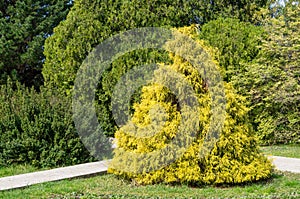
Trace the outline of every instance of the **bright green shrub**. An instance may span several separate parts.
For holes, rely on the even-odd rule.
[[[202,26],[199,35],[200,39],[207,41],[208,45],[217,48],[219,53],[218,60],[220,65],[225,73],[224,78],[226,81],[230,81],[232,77],[244,72],[245,71],[243,63],[248,62],[254,59],[257,55],[259,51],[257,47],[260,43],[260,37],[262,37],[264,33],[263,28],[249,23],[239,21],[238,19],[226,18],[218,18],[207,23]]]
[[[266,1],[222,1],[206,2],[195,0],[184,1],[164,0],[159,1],[155,0],[142,1],[138,0],[118,0],[114,1],[110,0],[99,0],[95,1],[87,0],[79,0],[75,2],[66,19],[57,26],[54,30],[54,34],[46,40],[44,53],[46,58],[42,73],[45,81],[45,86],[70,94],[73,88],[76,72],[89,52],[95,47],[106,39],[123,31],[141,27],[179,27],[197,23],[202,24],[221,15],[230,16],[234,16],[242,20],[249,21],[257,10],[262,6],[266,4]],[[116,126],[111,114],[112,110],[110,103],[112,90],[118,79],[129,69],[135,66],[145,63],[152,63],[161,62],[166,63],[165,56],[152,56],[158,51],[152,50],[142,50],[129,53],[118,60],[115,60],[110,69],[104,74],[102,79],[99,83],[99,91],[96,97],[99,103],[97,106],[99,122],[102,129],[107,135],[113,136]]]
[[[128,30],[133,28],[142,27],[178,26],[187,25],[191,22],[195,22],[195,17],[191,12],[193,4],[197,4],[196,1],[185,2],[171,1],[170,0],[145,2],[146,1],[126,1],[122,0],[112,1],[92,1],[80,0],[74,2],[74,5],[68,15],[66,20],[54,29],[54,34],[46,40],[45,47],[45,52],[46,60],[43,70],[43,74],[46,85],[56,88],[68,90],[72,88],[76,73],[82,62],[93,48],[101,42],[110,37],[122,31]],[[126,59],[134,63],[138,61],[133,58],[130,60]],[[181,6],[183,9],[176,9]]]
[[[205,135],[207,134],[211,116],[211,99],[204,80],[199,75],[198,71],[189,63],[177,56],[169,55],[174,63],[168,66],[162,65],[154,73],[155,78],[161,78],[166,80],[164,70],[170,69],[182,74],[187,82],[192,85],[199,103],[198,111],[200,116],[195,115],[199,122],[199,131],[197,132],[196,139],[191,146],[187,148],[183,155],[174,162],[172,162],[157,170],[148,171],[147,169],[155,164],[152,159],[143,160],[143,162],[133,162],[131,156],[136,153],[145,154],[161,149],[168,146],[177,133],[179,124],[183,114],[185,114],[184,107],[178,106],[176,99],[167,88],[156,83],[153,83],[143,87],[140,102],[135,103],[133,116],[129,122],[115,133],[118,147],[114,152],[115,154],[108,171],[122,177],[133,180],[140,184],[167,183],[183,183],[196,185],[205,184],[239,183],[252,182],[270,177],[272,169],[272,165],[265,156],[260,153],[256,139],[250,126],[247,116],[248,109],[243,105],[244,99],[240,96],[236,94],[232,86],[228,83],[224,83],[226,96],[226,119],[218,141],[215,144],[212,150],[203,156],[200,156],[201,150],[204,150],[203,143]],[[139,137],[135,136],[145,132],[145,128],[151,129],[155,129],[157,125],[155,122],[160,119],[163,115],[156,111],[155,106],[163,107],[166,113],[165,119],[165,123],[157,133],[153,136]],[[210,53],[214,53],[214,50],[205,46],[203,41],[198,40],[198,42],[204,49]],[[174,155],[172,151],[167,154],[161,154],[159,160],[163,161],[170,156]],[[192,28],[185,28],[180,30],[187,33],[191,33]],[[141,170],[135,170],[137,164],[141,164],[145,166]],[[132,172],[124,171],[124,167],[131,168]],[[134,129],[132,124],[137,125]]]
[[[78,136],[72,120],[71,101],[62,95],[52,93],[42,87],[39,94],[33,89],[29,89],[18,83],[12,83],[9,81],[7,85],[1,85],[0,92],[0,165],[20,164],[27,163],[40,167],[50,167],[76,164],[92,160],[87,150],[85,149]]]
[[[180,2],[171,0],[144,2],[146,1],[126,1],[122,0],[114,1],[91,1],[81,0],[74,2],[74,6],[69,13],[66,20],[54,29],[54,34],[46,40],[45,47],[45,54],[46,58],[42,73],[44,77],[46,86],[70,94],[72,89],[76,74],[78,69],[89,52],[100,43],[106,39],[120,32],[134,28],[152,26],[156,27],[165,26],[179,26],[188,25],[191,21],[195,21],[193,14],[190,10],[197,1]],[[101,128],[108,135],[113,136],[116,126],[112,114],[111,101],[112,89],[119,79],[129,68],[146,63],[150,63],[158,61],[165,62],[163,58],[150,55],[153,50],[142,50],[137,52],[131,52],[112,63],[111,69],[103,74],[103,78],[99,83],[99,89],[96,95],[98,103],[96,107]],[[183,9],[176,9],[181,6]]]

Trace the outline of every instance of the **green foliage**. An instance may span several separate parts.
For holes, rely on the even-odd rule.
[[[265,1],[239,1],[235,2],[229,1],[212,1],[214,2],[192,0],[188,1],[176,0],[167,0],[159,1],[155,0],[147,1],[134,0],[130,1],[124,0],[110,1],[112,0],[86,1],[80,0],[75,2],[65,21],[54,29],[54,34],[46,40],[45,47],[45,53],[46,59],[42,73],[45,80],[45,85],[50,88],[57,89],[70,95],[72,90],[76,73],[78,69],[89,52],[97,45],[113,35],[126,30],[141,27],[178,27],[188,25],[192,23],[202,24],[223,14],[240,18],[244,20],[248,21],[254,13],[260,7],[266,3]],[[105,131],[107,135],[113,135],[116,126],[112,118],[110,105],[112,89],[119,78],[129,69],[138,65],[148,63],[163,62],[167,63],[166,57],[163,53],[152,50],[143,50],[130,53],[116,61],[112,64],[111,69],[104,74],[99,84],[99,91],[96,98],[99,102],[97,106],[98,112],[98,116],[101,122],[101,128]]]
[[[245,64],[246,72],[237,76],[234,81],[242,94],[249,97],[251,101],[251,114],[256,125],[257,133],[265,144],[300,142],[300,69],[299,65],[300,47],[300,5],[287,1],[286,5],[278,16],[273,18],[269,17],[264,22],[266,31],[269,33],[266,39],[262,38],[262,43],[258,57],[249,64]]]
[[[200,39],[207,41],[208,45],[212,46],[218,49],[219,54],[218,59],[220,65],[224,71],[224,78],[226,81],[230,81],[232,77],[244,72],[245,72],[244,66],[242,63],[249,62],[254,59],[257,55],[259,51],[257,47],[260,43],[260,39],[263,35],[264,32],[262,27],[253,25],[249,23],[239,21],[238,19],[226,18],[218,18],[217,20],[213,20],[202,26],[199,35]]]
[[[91,51],[94,47],[104,40],[119,32],[137,27],[152,26],[178,26],[190,23],[190,20],[194,21],[192,12],[189,12],[192,8],[190,4],[196,1],[184,1],[184,2],[164,0],[165,1],[153,1],[149,2],[141,1],[127,1],[120,0],[116,1],[76,1],[66,20],[61,23],[54,31],[54,35],[47,39],[45,45],[45,51],[46,61],[43,70],[43,74],[46,86],[70,94],[72,88],[76,73],[82,62],[86,57],[87,53]],[[156,53],[150,50],[143,50],[130,53],[114,61],[109,71],[105,72],[99,84],[99,88],[96,98],[99,102],[97,105],[98,115],[101,122],[101,127],[107,135],[113,135],[115,128],[115,123],[112,118],[110,101],[111,101],[112,90],[118,80],[128,69],[141,64],[155,62],[155,60],[163,61],[162,58],[157,58]],[[178,10],[178,7],[183,8]]]
[[[53,167],[67,165],[76,164],[92,160],[88,152],[84,147],[77,134],[72,119],[72,112],[70,108],[71,103],[69,99],[57,93],[51,93],[43,87],[39,94],[33,89],[29,89],[18,83],[13,83],[9,80],[6,85],[1,85],[0,94],[0,165],[22,164],[27,163],[40,167]]]
[[[219,17],[230,18],[234,18],[247,22],[253,22],[253,23],[257,22],[257,15],[259,15],[259,13],[260,9],[268,5],[269,4],[269,0],[256,0],[252,1],[246,0],[239,0],[235,1],[225,0],[213,0],[215,1],[207,0],[203,0],[198,2],[201,4],[199,5],[198,9],[201,10],[201,15],[197,15],[202,19],[200,24],[203,24],[216,19]]]
[[[115,1],[85,1],[76,1],[66,20],[61,23],[54,31],[54,35],[47,39],[45,46],[45,50],[46,60],[43,71],[43,75],[45,79],[45,84],[55,88],[62,88],[67,90],[72,88],[73,82],[75,78],[76,72],[82,62],[86,57],[87,53],[91,51],[96,45],[118,32],[138,27],[157,26],[178,26],[190,23],[190,20],[194,21],[192,13],[188,12],[192,9],[188,2],[168,1],[169,0],[148,2],[142,1],[125,1],[121,0]],[[130,63],[130,65],[136,61],[133,59]],[[183,9],[176,9],[181,6]],[[124,63],[121,69],[126,64]]]
[[[232,13],[232,8],[236,12],[242,12],[238,15],[248,15],[242,9],[257,9],[267,2],[261,1],[252,3],[248,2],[242,2],[214,1],[213,3],[197,1],[169,1],[171,0],[145,2],[141,1],[129,1],[120,0],[116,1],[76,1],[66,20],[53,30],[55,34],[48,39],[45,45],[46,64],[44,65],[43,74],[46,84],[60,88],[69,89],[73,86],[74,77],[78,68],[88,53],[98,44],[109,37],[121,31],[139,27],[149,27],[153,26],[158,27],[162,26],[177,27],[191,24],[192,23],[205,23],[212,19],[217,18],[218,14],[223,12]],[[231,10],[225,11],[227,7],[223,5],[230,5]]]
[[[158,79],[162,78],[166,81],[171,81],[164,74],[164,68],[168,68],[182,74],[187,82],[193,86],[199,105],[197,108],[199,115],[195,114],[190,120],[194,119],[199,120],[199,131],[196,132],[196,140],[193,141],[192,145],[185,149],[182,156],[169,164],[165,163],[162,168],[152,171],[147,171],[148,168],[155,167],[156,161],[166,161],[170,157],[177,153],[171,150],[165,154],[158,154],[157,159],[145,159],[132,161],[132,157],[135,153],[140,154],[144,154],[151,153],[164,148],[171,144],[171,141],[177,136],[180,122],[186,113],[185,106],[178,106],[178,100],[172,96],[171,92],[163,86],[158,84],[150,84],[143,87],[140,101],[134,104],[134,112],[131,120],[117,131],[115,135],[118,147],[115,151],[115,155],[110,165],[109,172],[125,178],[133,180],[138,184],[171,183],[180,183],[193,185],[210,184],[222,184],[227,183],[232,184],[250,182],[256,181],[270,177],[272,169],[272,164],[260,152],[256,139],[250,126],[247,116],[248,109],[243,104],[245,99],[236,93],[230,84],[225,83],[226,103],[226,116],[224,126],[221,131],[219,139],[208,153],[201,156],[202,150],[207,150],[204,144],[204,140],[209,128],[211,116],[211,94],[206,88],[205,80],[201,78],[197,70],[188,62],[177,56],[170,55],[173,63],[167,66],[162,65],[155,71],[154,76]],[[155,135],[151,136],[140,136],[148,129],[156,129],[155,127],[160,124],[157,120],[161,120],[161,114],[157,111],[151,111],[156,106],[163,107],[167,115],[165,123]],[[203,41],[198,41],[207,52],[214,53],[212,49],[204,46]],[[184,142],[191,137],[184,135],[180,141]],[[132,172],[124,170],[125,166],[131,168]],[[143,170],[139,170],[138,164],[144,165]],[[192,29],[190,27],[179,30],[187,32],[186,29]],[[176,87],[181,86],[181,84],[176,82]],[[209,63],[205,62],[203,64],[209,67]],[[183,128],[188,128],[189,123]],[[210,56],[214,57],[217,56],[213,54]]]
[[[70,0],[50,1],[50,0],[39,1],[25,0],[27,1],[17,0],[12,1],[2,0],[0,2],[0,75],[0,83],[5,83],[8,75],[12,78],[16,77],[20,81],[28,86],[34,85],[37,88],[41,84],[43,79],[41,73],[42,66],[45,58],[43,54],[43,46],[46,38],[53,33],[53,28],[57,26],[60,21],[64,19],[72,3]]]

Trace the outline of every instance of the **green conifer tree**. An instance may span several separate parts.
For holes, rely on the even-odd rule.
[[[202,24],[219,16],[230,16],[239,18],[242,20],[248,21],[255,12],[257,10],[267,2],[265,1],[210,1],[206,1],[191,0],[187,1],[177,0],[163,0],[159,1],[155,0],[144,1],[136,0],[129,1],[125,0],[101,0],[97,1],[85,0],[74,1],[74,5],[68,15],[66,20],[54,29],[54,33],[50,38],[46,40],[44,53],[46,58],[42,73],[45,80],[45,85],[53,89],[57,89],[70,95],[72,90],[76,74],[83,61],[91,50],[106,39],[121,32],[135,28],[146,27],[179,27],[189,25],[193,23]],[[112,136],[116,126],[111,114],[112,109],[110,104],[111,100],[112,90],[120,77],[129,69],[139,65],[160,62],[168,63],[167,54],[153,50],[141,50],[132,52],[113,62],[109,71],[106,71],[99,83],[99,89],[95,97],[99,102],[97,106],[99,120],[101,123],[101,127],[107,134]]]
[[[0,83],[4,84],[8,76],[15,78],[28,86],[35,86],[36,89],[43,83],[43,79],[41,73],[42,68],[45,58],[43,54],[45,40],[53,33],[53,28],[57,26],[66,16],[73,1],[67,0],[52,1],[48,0],[40,1],[25,0],[27,1],[17,0],[10,1],[2,0],[0,2]]]
[[[207,23],[201,27],[201,30],[199,35],[200,39],[207,41],[208,45],[217,48],[220,55],[219,54],[218,60],[222,69],[224,70],[224,78],[226,81],[230,81],[232,77],[244,72],[245,71],[243,63],[248,62],[254,59],[257,55],[260,50],[256,47],[261,43],[260,39],[264,34],[264,29],[260,26],[256,26],[250,23],[243,22],[233,18],[218,18]]]

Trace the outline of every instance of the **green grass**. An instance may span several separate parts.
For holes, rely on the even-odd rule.
[[[295,158],[300,158],[300,144],[293,144],[291,145],[281,145],[265,146],[261,147],[262,150],[264,154],[268,155],[279,156]]]
[[[39,170],[36,168],[35,167],[28,165],[14,165],[7,167],[3,167],[1,168],[0,166],[0,177],[3,177],[8,176],[21,174],[33,172]],[[39,169],[40,170],[46,170],[46,168],[42,169]]]
[[[272,179],[267,181],[240,186],[228,186],[216,187],[210,186],[196,187],[163,185],[163,184],[148,186],[136,186],[133,184],[123,180],[119,180],[112,175],[108,174],[89,178],[85,178],[45,183],[32,186],[26,188],[0,192],[0,198],[56,198],[112,198],[300,198],[300,174],[294,174],[286,172],[282,172],[276,171]],[[263,152],[267,155],[272,155],[289,157],[300,158],[300,145],[276,145],[274,146],[269,146],[261,147]],[[0,168],[0,177],[32,172],[38,170],[35,167],[27,165],[18,165],[5,168]]]
[[[229,186],[215,187],[211,186],[195,187],[190,187],[183,185],[171,186],[162,184],[147,186],[137,186],[124,180],[120,180],[109,174],[88,178],[68,180],[40,184],[21,189],[0,192],[0,198],[10,199],[11,198],[78,198],[300,198],[300,174],[284,173],[276,171],[272,179],[267,181],[240,186]]]

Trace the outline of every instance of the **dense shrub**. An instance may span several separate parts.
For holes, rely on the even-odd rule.
[[[272,10],[277,14],[272,17],[265,16],[260,26],[255,26],[249,23],[241,22],[237,19],[221,18],[209,22],[201,27],[200,38],[205,40],[208,44],[218,49],[220,53],[218,59],[220,65],[224,71],[225,80],[230,81],[240,94],[248,98],[248,106],[252,108],[249,113],[251,122],[260,140],[261,144],[276,144],[295,143],[300,142],[299,97],[299,62],[297,49],[299,45],[299,22],[296,21],[299,16],[299,5],[296,6],[289,3],[284,7],[273,5]]]
[[[219,140],[214,144],[212,149],[202,156],[202,152],[207,149],[204,145],[204,140],[209,130],[210,120],[212,116],[210,109],[212,105],[211,100],[211,94],[206,88],[205,80],[200,75],[192,65],[180,57],[171,55],[173,62],[170,66],[161,65],[155,72],[154,78],[166,81],[171,81],[165,75],[164,70],[170,69],[184,75],[185,80],[192,85],[199,103],[198,111],[199,117],[196,113],[191,119],[199,120],[199,130],[196,134],[196,140],[186,149],[179,148],[179,150],[185,150],[182,156],[177,159],[173,162],[168,162],[169,158],[175,155],[178,151],[171,150],[166,153],[159,154],[155,157],[140,159],[132,157],[143,157],[144,154],[150,154],[169,146],[177,135],[180,122],[185,116],[185,106],[178,106],[178,101],[172,95],[171,91],[162,85],[153,83],[143,87],[140,101],[134,104],[134,113],[130,121],[116,132],[117,143],[118,147],[115,151],[115,155],[110,165],[109,172],[125,178],[133,180],[141,184],[150,184],[162,182],[167,183],[183,183],[196,185],[203,184],[241,183],[258,181],[269,177],[272,169],[272,165],[263,154],[261,154],[254,133],[250,127],[247,115],[248,109],[243,105],[244,99],[240,95],[236,94],[233,88],[230,84],[224,83],[226,96],[226,116],[224,126],[221,130]],[[153,109],[156,105],[163,107],[167,115],[164,124],[155,135],[141,136],[143,134],[147,135],[147,129],[151,130],[156,129],[163,115]],[[215,51],[203,45],[203,41],[198,41],[207,52],[213,53]],[[184,135],[180,142],[184,143],[191,139],[190,135]],[[158,169],[152,169],[157,162],[162,162],[162,167]],[[190,27],[179,30],[187,32],[192,32]],[[176,82],[176,86],[181,86],[180,82]],[[193,124],[188,122],[186,128]],[[206,62],[204,64],[210,64]]]
[[[228,18],[218,18],[207,23],[202,26],[199,35],[200,39],[202,39],[206,41],[208,45],[212,46],[218,49],[219,54],[218,59],[220,65],[224,71],[224,78],[226,81],[230,81],[232,77],[244,72],[245,71],[243,63],[248,62],[254,59],[257,55],[260,50],[256,47],[261,43],[260,38],[265,34],[262,27],[253,25],[253,24],[240,21],[238,19]]]
[[[18,83],[13,83],[10,81],[5,85],[1,85],[0,92],[0,165],[5,165],[27,163],[40,167],[49,167],[65,165],[70,165],[85,162],[92,160],[88,152],[80,141],[75,129],[72,118],[71,104],[69,99],[61,95],[54,93],[42,88],[39,94],[33,89],[29,89]]]
[[[251,113],[257,133],[261,139],[263,144],[275,144],[300,143],[300,63],[300,53],[299,49],[300,45],[300,5],[296,4],[292,1],[286,1],[284,7],[274,5],[273,9],[277,11],[276,17],[267,17],[263,22],[265,30],[268,34],[265,38],[261,38],[260,52],[256,58],[250,62],[244,64],[245,72],[238,74],[233,81],[241,94],[248,97],[251,104]]]
[[[163,0],[159,1],[155,0],[142,1],[138,0],[118,0],[114,1],[100,0],[96,1],[78,0],[74,4],[65,21],[59,24],[54,30],[54,34],[46,40],[44,53],[46,58],[42,73],[45,80],[45,84],[51,88],[58,89],[70,94],[72,90],[76,73],[89,52],[100,43],[110,37],[123,31],[141,27],[179,27],[189,25],[193,23],[203,24],[220,16],[230,16],[239,18],[244,21],[251,21],[252,17],[260,7],[265,5],[268,1],[213,1],[215,2],[193,0],[185,1]],[[144,63],[155,63],[152,58],[153,51],[140,51],[127,54],[121,59],[114,62],[108,72],[104,74],[99,86],[100,88],[96,98],[99,102],[99,111],[98,116],[101,123],[101,127],[107,135],[113,136],[116,126],[111,114],[112,109],[110,105],[112,89],[116,83],[119,77],[123,75],[127,70],[137,65]],[[155,61],[166,62],[158,57]],[[145,62],[144,58],[147,58]]]

